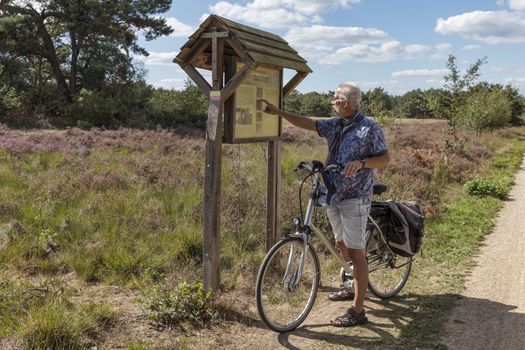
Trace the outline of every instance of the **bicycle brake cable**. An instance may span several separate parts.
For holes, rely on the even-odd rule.
[[[300,217],[300,221],[301,223],[305,221],[304,220],[302,208],[302,190],[303,186],[307,179],[313,175],[314,174],[308,174],[303,180],[300,186],[299,193],[299,203]]]

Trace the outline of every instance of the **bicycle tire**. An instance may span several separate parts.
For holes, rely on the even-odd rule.
[[[381,299],[386,299],[391,298],[399,293],[403,288],[407,282],[412,268],[412,257],[403,257],[392,253],[385,244],[383,240],[378,239],[379,232],[374,228],[367,241],[367,258],[369,266],[369,277],[368,288],[375,296]]]
[[[300,280],[294,289],[292,281],[304,248],[303,239],[299,237],[288,237],[275,244],[265,256],[258,273],[256,285],[256,299],[258,312],[263,322],[273,331],[281,333],[290,331],[298,327],[306,318],[314,305],[320,282],[320,269],[318,257],[309,244]]]

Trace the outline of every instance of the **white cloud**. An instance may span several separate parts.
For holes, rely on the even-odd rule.
[[[328,65],[336,65],[344,63],[346,61],[353,61],[373,63],[376,62],[384,62],[392,60],[397,57],[402,53],[403,49],[400,42],[391,40],[392,41],[386,41],[377,45],[368,45],[362,43],[343,47],[338,49],[334,52],[324,57],[320,62],[320,63]]]
[[[516,83],[521,85],[525,85],[525,77],[509,77],[504,80],[506,84],[507,83],[512,83],[510,84]]]
[[[448,56],[452,51],[452,45],[448,43],[442,43],[434,46],[434,50],[435,50],[430,57],[431,59],[436,60],[441,60],[444,58],[448,57]]]
[[[167,66],[178,67],[173,61],[173,60],[179,52],[154,52],[150,51],[148,57],[142,56],[137,56],[136,59],[142,62],[146,65],[156,65]]]
[[[152,85],[159,88],[171,89],[175,89],[179,90],[184,88],[186,79],[182,78],[165,78],[167,79],[162,79],[159,81],[153,82]]]
[[[525,42],[525,19],[521,13],[510,12],[506,11],[473,11],[445,19],[441,18],[438,19],[434,30],[439,33],[445,35],[456,34],[465,38],[491,44],[510,43],[518,43]]]
[[[191,35],[195,32],[196,29],[192,28],[192,27],[181,22],[177,19],[172,17],[167,17],[166,20],[167,24],[173,28],[174,30],[172,34],[169,35],[172,37],[187,37]]]
[[[429,85],[433,87],[442,87],[445,83],[445,81],[444,80],[436,79],[429,79],[425,81],[425,84]]]
[[[471,45],[466,45],[461,48],[466,51],[467,51],[479,49],[481,47],[480,45],[470,44]]]
[[[357,4],[361,0],[251,0],[245,4],[241,4],[224,1],[220,1],[209,7],[210,12],[222,16],[232,19],[258,25],[265,28],[285,28],[314,23],[320,23],[322,20],[321,14],[340,8],[350,8],[351,4]]]
[[[509,0],[509,8],[513,10],[519,10],[517,11],[525,10],[525,0]]]
[[[429,45],[411,44],[403,46],[400,42],[390,38],[386,32],[375,28],[351,27],[343,27],[315,25],[309,27],[297,27],[290,29],[284,37],[300,54],[309,60],[313,59],[324,65],[338,65],[347,61],[370,62],[384,62],[396,59],[421,59],[430,56],[442,57],[442,50],[450,50],[450,44],[441,44],[433,47]]]
[[[521,74],[525,73],[525,67],[492,67],[491,70],[492,72],[499,73],[506,73]]]
[[[412,78],[418,78],[437,77],[441,77],[447,74],[449,70],[445,69],[418,69],[414,70],[408,70],[396,71],[392,72],[392,77],[397,78],[405,77]]]
[[[504,84],[510,84],[514,87],[518,88],[521,91],[522,95],[525,91],[525,77],[509,77],[504,80]]]
[[[428,45],[412,44],[404,46],[404,51],[405,53],[407,58],[418,58],[425,54],[430,53],[428,52],[432,51],[432,47]]]
[[[386,32],[375,28],[349,27],[323,26],[319,25],[315,25],[310,27],[297,27],[289,30],[285,37],[287,41],[295,43],[306,43],[309,41],[317,42],[322,41],[329,43],[341,45],[348,45],[358,42],[379,43],[384,41],[388,36]]]

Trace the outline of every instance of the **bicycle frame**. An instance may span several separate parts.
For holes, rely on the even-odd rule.
[[[304,242],[304,248],[301,256],[301,260],[294,280],[297,281],[297,276],[301,276],[302,270],[309,241],[308,231],[313,232],[321,241],[328,250],[336,259],[339,264],[347,274],[353,273],[349,265],[336,250],[336,249],[324,234],[311,222],[316,205],[316,196],[321,182],[319,173],[313,173],[314,178],[308,202],[303,224],[303,228],[307,228],[306,232],[297,232],[296,235],[301,236]],[[379,226],[372,217],[368,215],[369,222],[375,226],[379,232],[382,240],[383,238],[382,232]],[[368,235],[371,234],[371,230],[367,230],[367,237],[364,239],[368,240]],[[287,276],[289,272],[289,263],[287,269],[285,276]],[[293,255],[291,251],[290,260]]]

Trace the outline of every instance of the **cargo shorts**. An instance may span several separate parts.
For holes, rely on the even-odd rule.
[[[367,218],[370,210],[371,200],[366,197],[361,198],[353,198],[330,204],[326,209],[328,218],[333,230],[336,242],[343,241],[345,246],[348,248],[357,249],[366,249],[366,232]]]

